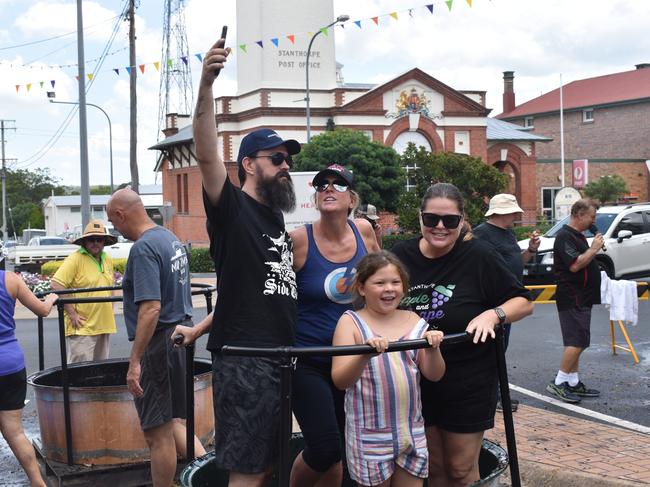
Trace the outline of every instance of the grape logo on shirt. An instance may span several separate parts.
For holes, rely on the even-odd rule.
[[[277,254],[278,261],[266,261],[265,263],[268,268],[267,278],[264,284],[263,295],[278,295],[289,296],[294,299],[297,299],[297,290],[295,273],[293,270],[293,261],[292,242],[286,232],[282,232],[279,237],[274,238],[266,234],[261,235],[263,238],[268,240],[270,246],[266,249],[272,254]]]
[[[420,315],[420,317],[428,322],[441,319],[445,316],[444,305],[451,300],[456,285],[450,284],[445,286],[436,283],[427,285],[423,284],[411,287],[408,295],[403,298],[401,302],[402,306],[409,308]]]
[[[356,271],[355,267],[340,267],[330,272],[326,277],[324,281],[324,291],[330,301],[339,304],[347,304],[353,302],[353,297],[349,291],[353,282]]]

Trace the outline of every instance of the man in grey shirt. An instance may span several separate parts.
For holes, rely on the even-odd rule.
[[[127,385],[134,398],[144,435],[151,452],[151,471],[154,486],[171,486],[176,469],[177,445],[184,445],[185,428],[179,420],[186,418],[185,389],[185,349],[173,347],[171,336],[176,325],[191,326],[192,307],[188,256],[183,245],[172,232],[158,225],[150,219],[138,194],[126,188],[114,193],[107,205],[107,213],[115,228],[135,243],[131,249],[123,280],[124,314],[129,340],[133,341],[127,376]],[[195,440],[195,450],[198,455],[205,453],[200,443]]]

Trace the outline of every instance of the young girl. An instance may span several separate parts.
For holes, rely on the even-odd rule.
[[[444,375],[445,365],[439,349],[443,334],[439,331],[428,331],[428,324],[413,312],[396,309],[409,285],[407,273],[399,260],[390,252],[383,251],[366,256],[359,262],[353,292],[365,304],[358,312],[348,311],[339,319],[332,342],[335,346],[368,344],[375,348],[380,355],[360,355],[333,357],[332,380],[338,388],[345,389],[346,437],[347,460],[350,477],[362,486],[392,486],[420,487],[428,474],[428,454],[420,401],[420,372],[430,381],[437,381]],[[383,354],[391,341],[426,338],[431,348]]]

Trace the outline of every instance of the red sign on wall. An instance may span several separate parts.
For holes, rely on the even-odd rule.
[[[573,160],[572,169],[572,186],[577,189],[584,188],[588,181],[588,162],[587,158],[582,160]]]

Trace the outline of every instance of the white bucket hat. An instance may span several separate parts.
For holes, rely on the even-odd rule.
[[[515,213],[523,213],[523,211],[518,204],[515,196],[510,194],[497,194],[490,199],[488,211],[485,214],[486,218],[494,214],[503,215]]]

